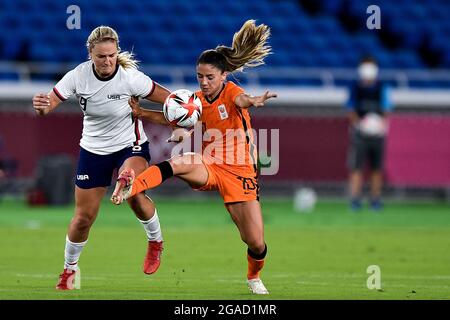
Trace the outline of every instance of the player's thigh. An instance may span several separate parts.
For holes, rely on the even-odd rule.
[[[133,169],[137,175],[138,175],[148,168],[148,164],[150,160],[149,144],[150,143],[146,142],[140,145],[131,147],[121,150],[118,154],[118,161],[117,165],[119,173],[125,169]]]
[[[169,161],[173,170],[174,175],[187,182],[191,187],[198,188],[203,186],[207,184],[209,175],[206,167],[202,160],[201,155],[194,153],[187,153],[180,156],[173,157]]]
[[[247,242],[249,241],[258,243],[263,244],[264,240],[264,230],[261,206],[258,200],[253,200],[249,201],[230,203],[226,203],[225,205],[232,218],[239,230],[241,234],[242,239]]]
[[[149,165],[146,159],[142,157],[138,156],[134,156],[126,159],[121,166],[118,171],[121,172],[126,169],[133,169],[135,172],[136,176],[138,175],[147,169]]]
[[[100,187],[85,189],[75,186],[75,217],[78,218],[94,221],[98,213],[101,202],[107,190],[107,187]]]
[[[120,151],[119,160],[119,166],[118,171],[119,173],[126,169],[133,169],[136,175],[137,176],[147,169],[149,166],[148,162],[150,161],[149,145],[148,141],[142,144],[143,145],[130,147]],[[152,206],[154,205],[148,202],[144,192],[141,193],[130,199],[129,198],[128,202],[134,211],[138,210],[143,204],[147,206]]]
[[[103,155],[98,155],[90,152],[82,148],[80,148],[79,158],[77,167],[76,180],[75,185],[81,189],[86,190],[102,187],[109,187],[111,183],[111,179],[115,168],[115,154]]]

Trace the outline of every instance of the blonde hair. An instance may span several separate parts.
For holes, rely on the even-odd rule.
[[[119,38],[117,32],[112,28],[108,26],[99,26],[92,31],[87,40],[86,44],[89,54],[94,46],[99,43],[107,41],[111,41],[115,42],[118,50],[118,54],[117,61],[123,68],[133,68],[138,69],[138,61],[134,59],[134,54],[130,52],[126,51],[122,52],[119,46]]]
[[[255,67],[264,64],[264,58],[272,53],[271,48],[267,43],[267,41],[270,36],[270,29],[267,25],[261,24],[256,27],[255,20],[247,20],[243,25],[239,31],[235,33],[233,37],[232,46],[228,47],[223,45],[218,46],[213,50],[208,50],[202,53],[197,62],[197,64],[202,63],[207,63],[212,64],[221,70],[230,72],[241,71],[245,68]]]

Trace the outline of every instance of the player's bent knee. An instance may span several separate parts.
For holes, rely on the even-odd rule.
[[[173,170],[173,174],[176,175],[180,175],[188,173],[193,172],[198,164],[202,164],[201,156],[197,154],[193,153],[187,153],[182,156],[174,158],[173,158],[169,161],[171,166]]]
[[[252,251],[256,254],[261,254],[266,249],[266,245],[263,239],[253,239],[249,241],[244,241],[247,245],[251,251]]]
[[[173,171],[173,175],[176,176],[185,174],[193,171],[195,167],[194,166],[192,163],[187,162],[185,163],[171,163],[171,164]]]

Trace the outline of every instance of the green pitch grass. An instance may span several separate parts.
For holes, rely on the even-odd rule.
[[[142,228],[127,206],[116,207],[105,201],[80,260],[83,289],[70,292],[57,292],[54,288],[63,266],[63,257],[66,231],[73,212],[72,206],[55,208],[31,208],[20,202],[8,200],[0,201],[0,299],[238,299],[405,299],[450,299],[450,208],[449,204],[411,203],[388,203],[383,213],[374,213],[367,210],[359,213],[348,212],[346,202],[330,201],[320,202],[312,214],[294,212],[291,201],[263,199],[263,206],[268,254],[262,277],[271,294],[267,296],[251,296],[246,287],[246,248],[218,197],[211,200],[184,200],[156,199],[165,240],[165,249],[160,270],[152,276],[143,275],[141,268],[146,249],[146,239]],[[369,290],[366,285],[369,275],[366,268],[371,265],[378,265],[381,270],[381,290]]]

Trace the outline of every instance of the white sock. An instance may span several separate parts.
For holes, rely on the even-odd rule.
[[[81,254],[83,248],[87,242],[87,240],[83,242],[79,243],[75,243],[70,241],[67,235],[66,234],[65,256],[65,258],[64,269],[77,270],[78,268],[78,261]]]
[[[156,208],[153,216],[150,220],[146,221],[141,221],[143,220],[138,219],[142,224],[147,235],[148,240],[151,241],[163,241],[162,234]]]

